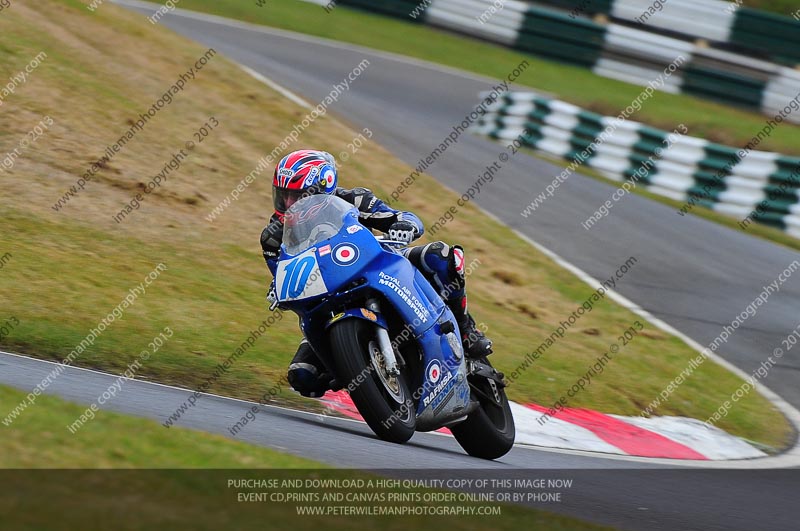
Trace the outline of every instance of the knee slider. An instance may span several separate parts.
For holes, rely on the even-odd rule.
[[[451,267],[451,271],[457,276],[463,279],[465,276],[465,262],[464,251],[462,247],[457,245],[454,245],[450,254],[448,265]]]

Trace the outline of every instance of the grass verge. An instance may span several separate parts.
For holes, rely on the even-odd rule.
[[[86,410],[85,406],[74,404],[52,396],[41,395],[25,415],[15,421],[12,428],[3,430],[0,457],[0,469],[101,469],[136,468],[151,469],[218,468],[230,469],[239,468],[298,468],[319,469],[327,467],[320,463],[269,449],[234,441],[224,437],[181,428],[166,430],[154,421],[119,414],[102,410],[73,435],[67,428]],[[11,409],[26,397],[26,393],[0,385],[0,410]]]
[[[257,239],[270,213],[270,169],[266,170],[212,223],[205,217],[307,113],[218,55],[112,159],[66,207],[56,211],[51,206],[130,124],[205,52],[203,48],[111,4],[90,15],[83,2],[46,0],[32,5],[17,5],[0,19],[0,77],[9,75],[17,64],[44,49],[50,56],[6,103],[10,106],[0,117],[0,153],[10,151],[45,114],[55,122],[5,173],[0,196],[0,255],[11,254],[0,272],[0,322],[13,318],[17,324],[0,341],[5,348],[49,359],[63,359],[161,262],[168,269],[77,358],[76,364],[121,373],[167,325],[175,334],[137,373],[138,377],[194,388],[236,397],[257,400],[282,376],[300,337],[294,317],[280,320],[225,372],[209,381],[218,365],[229,357],[266,317],[264,297],[268,276]],[[509,373],[593,293],[586,285],[469,204],[436,237],[452,242],[468,242],[467,263],[476,263],[469,281],[472,311],[495,340],[494,364]],[[683,343],[644,323],[644,329],[570,405],[635,416],[683,369],[695,353]],[[508,389],[511,399],[549,404],[558,399],[638,318],[606,298],[596,304]],[[703,364],[656,413],[707,419],[742,382],[715,364]],[[719,425],[726,430],[773,447],[788,443],[790,428],[780,414],[761,395],[751,394]],[[368,185],[384,198],[411,169],[371,142],[342,166],[343,186]],[[111,219],[213,115],[219,123],[175,172],[120,224]],[[456,196],[425,175],[400,205],[419,214],[426,223],[440,218],[444,205],[455,204]],[[313,146],[339,154],[356,134],[329,117],[320,117],[288,149]],[[298,397],[284,389],[280,399],[297,403]]]

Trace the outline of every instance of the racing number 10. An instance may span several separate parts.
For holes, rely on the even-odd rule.
[[[287,293],[289,298],[294,298],[300,295],[303,291],[305,287],[315,263],[315,258],[311,256],[307,256],[302,258],[297,258],[289,262],[284,268],[285,274],[285,280],[281,289],[280,299],[287,299]]]

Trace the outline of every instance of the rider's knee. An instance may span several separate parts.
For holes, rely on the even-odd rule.
[[[301,343],[288,369],[287,378],[290,386],[304,396],[309,397],[317,397],[322,396],[329,387],[327,378],[324,373],[324,368],[308,342],[304,339]]]
[[[464,260],[464,252],[462,247],[457,245],[449,245],[441,241],[436,241],[419,248],[418,258],[424,270],[435,275],[438,280],[437,284],[445,299],[454,294],[459,295],[465,287]]]

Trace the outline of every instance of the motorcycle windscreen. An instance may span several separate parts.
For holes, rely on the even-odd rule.
[[[283,244],[287,253],[291,255],[296,255],[320,242],[336,236],[345,223],[344,218],[347,213],[356,209],[353,205],[335,196],[329,195],[311,195],[297,201],[287,210],[284,220]]]

